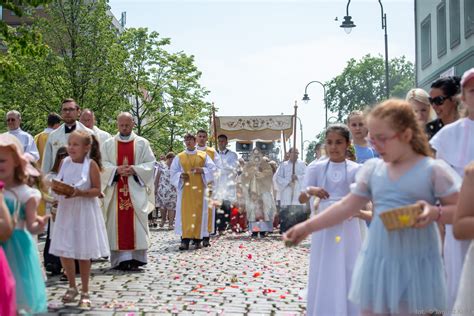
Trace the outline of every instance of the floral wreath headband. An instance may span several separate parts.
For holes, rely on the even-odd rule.
[[[31,176],[35,177],[40,176],[40,172],[35,168],[33,166],[31,163],[35,161],[34,157],[28,153],[24,153],[22,146],[18,139],[14,136],[7,133],[3,133],[5,134],[0,134],[0,147],[4,147],[9,148],[13,151],[19,160],[22,171],[24,172],[26,176]]]

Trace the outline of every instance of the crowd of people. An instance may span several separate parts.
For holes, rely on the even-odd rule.
[[[311,247],[307,302],[307,315],[446,314],[474,314],[474,306],[471,299],[474,287],[474,249],[470,240],[474,238],[472,199],[474,191],[474,143],[471,139],[474,131],[474,69],[469,69],[462,78],[452,77],[441,78],[432,84],[429,94],[420,88],[409,91],[405,100],[390,99],[374,107],[368,112],[354,111],[347,117],[347,124],[333,124],[326,129],[324,142],[315,146],[316,159],[308,165],[298,158],[298,150],[291,147],[281,163],[270,160],[258,149],[253,149],[246,161],[229,148],[227,135],[218,135],[216,149],[208,145],[208,132],[203,130],[183,135],[185,150],[179,153],[168,152],[157,159],[148,140],[134,133],[134,119],[130,113],[122,112],[117,117],[117,133],[113,136],[97,127],[93,110],[80,108],[73,99],[65,99],[61,105],[61,114],[48,114],[46,129],[34,137],[21,129],[21,113],[13,110],[6,114],[7,132],[0,135],[0,309],[0,315],[47,312],[47,301],[44,271],[60,275],[70,285],[61,300],[66,304],[78,302],[80,308],[90,308],[89,282],[92,259],[108,259],[113,270],[138,271],[147,263],[151,226],[172,229],[180,239],[180,251],[212,246],[213,238],[228,230],[262,238],[275,231],[281,232],[287,246],[296,245],[311,234]],[[399,217],[399,223],[410,222],[405,229],[389,230],[379,214],[416,204],[420,212]],[[42,268],[35,236],[46,232]],[[80,292],[76,283],[77,271],[81,279]]]

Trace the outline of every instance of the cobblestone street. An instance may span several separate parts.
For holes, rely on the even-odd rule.
[[[309,242],[295,248],[286,248],[281,240],[280,234],[274,234],[264,238],[251,239],[247,234],[228,234],[211,239],[212,247],[182,252],[178,250],[179,238],[171,231],[152,228],[152,246],[148,253],[149,263],[142,272],[127,273],[110,269],[109,262],[93,262],[90,289],[93,306],[89,314],[118,314],[137,315],[142,313],[190,315],[304,315],[306,302],[302,297],[307,280]],[[48,279],[47,283],[50,313],[86,313],[74,304],[63,306],[61,299],[67,288],[67,282],[63,282],[56,276]]]

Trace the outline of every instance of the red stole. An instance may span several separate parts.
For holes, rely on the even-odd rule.
[[[135,220],[134,215],[134,210],[130,195],[128,183],[128,177],[124,177],[120,176],[117,185],[117,227],[118,250],[135,250],[135,233],[134,222]],[[126,165],[134,165],[134,141],[126,142],[117,141],[117,166]]]

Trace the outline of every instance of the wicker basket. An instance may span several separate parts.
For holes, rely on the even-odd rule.
[[[74,187],[67,184],[61,181],[53,179],[51,183],[51,189],[57,194],[62,195],[69,196],[73,194],[75,189]]]
[[[412,204],[397,208],[391,209],[387,211],[380,214],[380,216],[387,230],[397,230],[412,227],[416,223],[416,219],[422,211],[422,204]]]

